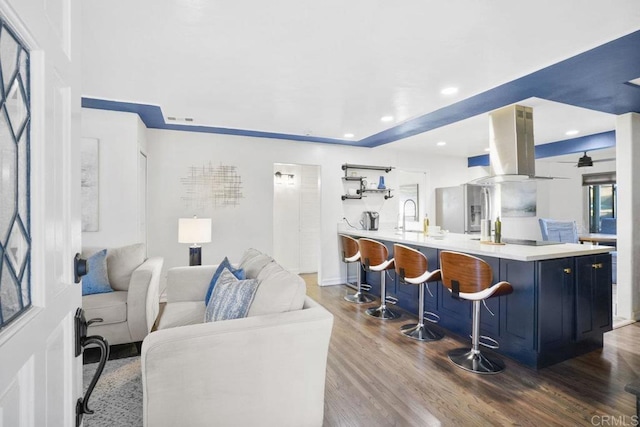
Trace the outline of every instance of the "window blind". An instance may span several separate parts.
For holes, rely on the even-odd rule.
[[[607,172],[588,174],[582,174],[582,186],[594,185],[611,184],[616,184],[616,172],[615,171],[611,172]]]

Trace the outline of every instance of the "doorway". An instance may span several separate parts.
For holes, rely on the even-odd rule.
[[[138,198],[139,208],[138,212],[139,234],[139,241],[143,243],[146,251],[147,245],[147,225],[146,221],[147,211],[147,156],[143,152],[139,152],[138,159]]]
[[[321,207],[320,188],[320,165],[310,165],[275,163],[273,167],[273,234],[274,238],[273,249],[274,259],[287,270],[299,274],[317,274],[319,270],[320,254]]]

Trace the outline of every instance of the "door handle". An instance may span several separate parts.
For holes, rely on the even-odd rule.
[[[603,268],[603,264],[601,263],[594,263],[596,264],[592,264],[592,268],[596,269],[600,269]]]
[[[83,414],[92,414],[95,412],[88,407],[88,402],[98,380],[102,373],[107,360],[109,356],[110,349],[107,340],[102,337],[97,335],[91,336],[87,336],[87,332],[89,324],[102,321],[102,319],[93,319],[87,322],[84,315],[84,309],[78,308],[74,317],[75,323],[75,353],[76,357],[82,354],[84,348],[90,345],[95,345],[100,348],[101,354],[99,363],[95,373],[83,397],[79,398],[76,403],[76,427],[81,426]]]
[[[86,275],[89,271],[87,260],[82,258],[78,252],[74,258],[74,282],[79,283],[82,276]]]
[[[564,268],[564,273],[569,274],[571,274],[572,271],[571,268]]]

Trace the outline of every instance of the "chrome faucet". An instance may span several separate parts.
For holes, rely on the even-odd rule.
[[[414,207],[414,211],[415,213],[414,218],[418,217],[417,216],[417,206],[414,200],[412,199],[408,199],[404,202],[403,206],[402,227],[402,231],[406,233],[406,207],[408,202],[409,202],[413,203]]]

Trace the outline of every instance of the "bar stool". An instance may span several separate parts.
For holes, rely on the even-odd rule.
[[[392,301],[396,299],[386,295],[386,270],[394,269],[394,259],[388,259],[388,248],[383,244],[374,240],[366,238],[360,238],[358,241],[359,249],[361,256],[361,261],[366,271],[370,271],[381,272],[381,305],[376,308],[368,308],[365,313],[370,316],[382,319],[394,319],[400,317],[401,314],[386,307],[388,300]]]
[[[424,321],[424,294],[425,290],[428,286],[428,282],[440,280],[440,271],[436,270],[431,273],[428,269],[428,261],[425,255],[416,250],[400,244],[394,244],[394,259],[396,275],[402,282],[419,286],[418,324],[409,324],[401,326],[401,332],[408,337],[420,341],[433,341],[440,340],[444,335],[441,333],[425,326]]]
[[[473,301],[472,334],[472,349],[463,348],[452,350],[448,354],[451,361],[463,369],[480,374],[494,374],[502,371],[505,366],[503,361],[499,358],[482,354],[479,349],[480,344],[493,348],[498,347],[480,342],[480,338],[496,341],[488,337],[480,336],[480,303],[486,299],[512,293],[513,289],[510,283],[502,281],[492,286],[493,273],[490,265],[476,257],[458,252],[441,251],[440,256],[440,268],[443,285],[447,287],[452,294],[453,298]]]
[[[357,240],[350,236],[340,234],[343,262],[348,263],[357,263],[357,290],[355,294],[351,295],[346,295],[344,299],[350,302],[359,304],[371,302],[375,299],[363,293],[362,289],[370,290],[370,285],[362,285],[361,280],[361,267],[359,247]]]

